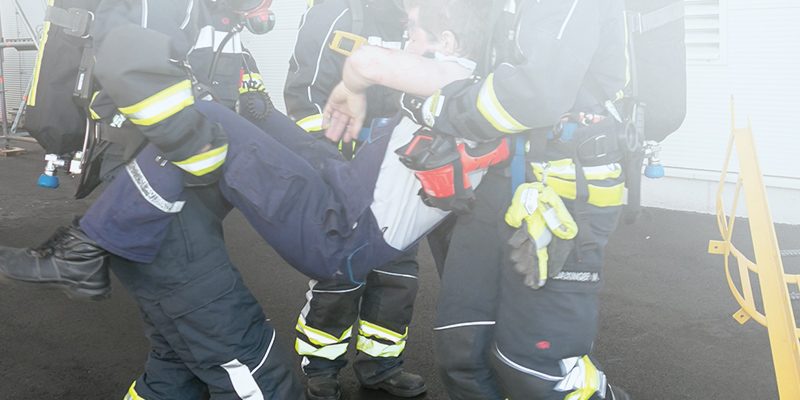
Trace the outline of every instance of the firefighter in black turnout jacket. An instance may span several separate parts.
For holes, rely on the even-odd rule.
[[[297,320],[295,350],[303,357],[302,370],[309,377],[307,395],[311,399],[339,399],[341,395],[337,373],[347,364],[346,355],[354,325],[357,333],[356,346],[358,353],[354,365],[357,378],[364,387],[384,390],[401,397],[413,397],[425,392],[426,386],[422,377],[403,371],[403,355],[418,287],[418,267],[415,247],[398,259],[371,272],[364,283],[358,284],[344,277],[320,281],[312,280],[306,296],[308,301]],[[405,27],[405,11],[394,0],[326,0],[311,7],[303,18],[290,66],[284,94],[288,115],[309,134],[322,135],[322,110],[330,93],[341,79],[343,67],[348,52],[355,51],[362,41],[379,47],[401,49]],[[399,93],[376,85],[369,92],[367,122],[362,130],[369,130],[371,121],[377,123],[396,114],[399,109]],[[352,158],[356,143],[340,144],[340,150],[345,158]]]
[[[106,264],[135,298],[142,314],[151,348],[143,374],[129,387],[126,399],[137,400],[219,398],[263,399],[298,399],[303,397],[296,375],[291,371],[289,353],[276,343],[275,333],[225,251],[221,222],[230,208],[214,184],[216,171],[225,160],[226,133],[195,109],[195,102],[216,100],[232,109],[240,93],[260,86],[255,82],[241,83],[243,74],[250,81],[257,75],[251,69],[242,73],[243,55],[238,29],[240,22],[259,34],[269,29],[269,0],[234,0],[124,1],[103,1],[94,12],[95,76],[101,88],[91,105],[92,116],[121,135],[142,135],[149,143],[134,161],[121,168],[110,184],[126,197],[102,196],[78,223],[62,228],[42,248],[20,251],[2,248],[2,272],[15,279],[59,283],[79,296],[102,297],[109,291]],[[111,256],[95,241],[104,237],[105,227],[112,225],[106,210],[114,210],[110,218],[123,212],[125,220],[138,221],[139,242],[119,241],[131,246],[131,258],[121,249],[112,249]],[[189,186],[179,196],[160,187],[169,163],[175,164]],[[148,219],[137,218],[136,212],[146,214],[152,207],[176,214],[162,226],[148,225]],[[28,260],[41,260],[34,269]],[[150,239],[158,241],[152,252]]]
[[[598,291],[601,285],[604,248],[617,223],[623,201],[622,151],[616,137],[621,125],[618,98],[626,83],[625,33],[622,0],[579,1],[543,0],[539,1],[495,1],[493,20],[498,21],[484,76],[450,84],[426,100],[422,108],[424,123],[437,135],[466,139],[475,143],[507,138],[514,144],[510,162],[491,168],[476,190],[471,212],[457,220],[442,280],[435,331],[438,364],[450,399],[616,400],[629,398],[623,391],[610,385],[590,354],[598,325]],[[435,35],[460,28],[460,10],[477,0],[433,0],[442,6]],[[330,138],[346,131],[346,139],[356,137],[346,120],[359,118],[348,107],[348,101],[340,99],[325,110],[338,132],[327,131]]]

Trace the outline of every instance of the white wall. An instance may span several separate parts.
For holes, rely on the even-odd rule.
[[[276,13],[277,22],[274,30],[266,35],[260,36],[245,34],[244,40],[246,47],[250,49],[256,59],[268,90],[276,106],[281,110],[285,110],[283,96],[283,88],[296,38],[297,32],[302,15],[306,9],[306,2],[302,0],[279,0],[273,2],[272,10]]]
[[[795,208],[800,199],[800,103],[800,0],[721,0],[720,6],[722,31],[720,60],[690,63],[688,67],[688,116],[682,128],[663,143],[662,161],[667,167],[668,178],[654,181],[646,180],[643,201],[646,205],[699,212],[713,212],[716,189],[731,128],[730,97],[735,95],[737,126],[745,126],[749,118],[752,122],[758,154],[767,185],[773,216],[776,222],[800,224],[800,212]]]

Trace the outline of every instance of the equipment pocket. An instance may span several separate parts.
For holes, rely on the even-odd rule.
[[[200,367],[209,367],[221,365],[236,357],[237,349],[256,349],[261,335],[269,332],[251,332],[248,328],[258,320],[263,320],[263,315],[256,301],[243,285],[233,266],[229,263],[225,263],[179,288],[160,301],[161,310],[172,320],[178,335]],[[170,333],[163,332],[168,337]]]

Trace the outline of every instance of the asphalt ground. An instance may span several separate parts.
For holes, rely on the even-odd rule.
[[[628,389],[636,399],[738,399],[759,400],[778,398],[766,329],[753,322],[741,326],[730,317],[738,309],[725,280],[721,257],[707,254],[708,240],[720,238],[714,217],[705,215],[647,208],[636,225],[622,225],[607,248],[607,283],[602,293],[600,330],[595,351],[611,381]],[[67,299],[60,291],[31,285],[0,285],[0,400],[95,399],[120,399],[141,371],[148,349],[136,306],[118,282],[114,282],[114,296],[104,302],[81,302]],[[62,188],[56,190],[40,189],[34,184],[43,167],[43,153],[34,145],[25,145],[30,151],[24,155],[0,159],[0,245],[24,247],[41,243],[58,227],[84,211],[90,202],[73,200],[74,182],[61,176]],[[226,236],[231,256],[276,327],[281,345],[290,346],[296,317],[304,302],[307,279],[289,267],[261,240],[236,211],[226,219]],[[419,256],[421,284],[406,354],[406,368],[427,377],[429,392],[422,399],[447,399],[435,368],[432,325],[439,282],[429,251],[424,245]],[[392,397],[359,388],[349,367],[341,376],[348,399],[388,399]],[[800,226],[776,226],[780,243],[786,249],[800,249]],[[745,221],[738,222],[735,239],[739,246],[747,250],[750,240]],[[797,270],[800,258],[785,258],[786,268]]]

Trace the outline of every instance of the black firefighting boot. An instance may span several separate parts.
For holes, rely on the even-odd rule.
[[[0,279],[5,278],[20,281],[51,285],[62,288],[70,297],[85,299],[100,300],[109,297],[111,288],[107,263],[109,254],[86,235],[77,224],[73,222],[70,226],[61,227],[44,243],[36,248],[14,248],[0,246]]]
[[[341,399],[341,389],[337,374],[326,374],[322,375],[312,376],[308,378],[306,393],[308,400],[337,400]]]
[[[395,374],[384,380],[370,385],[361,384],[365,388],[375,390],[382,390],[396,397],[409,398],[419,396],[427,391],[427,387],[425,381],[421,376],[401,370],[399,373]]]

